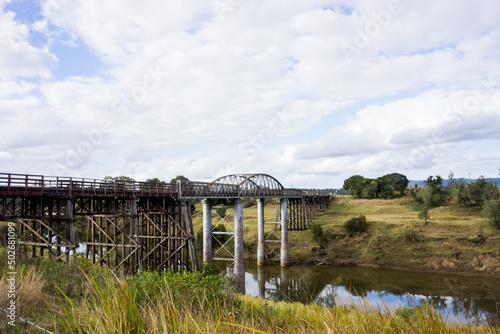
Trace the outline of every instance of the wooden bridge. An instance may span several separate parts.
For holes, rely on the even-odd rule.
[[[202,198],[204,213],[204,263],[212,262],[211,246],[212,240],[212,199],[234,199],[234,259],[237,265],[243,261],[243,198],[257,198],[259,217],[259,237],[258,264],[265,264],[264,199],[276,198],[280,200],[280,209],[273,223],[281,229],[281,265],[288,266],[288,229],[298,230],[307,229],[311,218],[326,207],[330,200],[330,195],[308,194],[296,189],[285,189],[277,179],[265,174],[228,175],[211,182],[180,182],[176,184],[113,180],[102,180],[67,177],[50,177],[35,175],[0,173],[0,220],[16,219],[19,223],[19,251],[26,256],[42,256],[46,253],[49,258],[68,261],[71,253],[76,254],[75,221],[82,220],[87,222],[86,256],[94,262],[133,271],[142,269],[159,270],[198,270],[198,263],[189,200]]]

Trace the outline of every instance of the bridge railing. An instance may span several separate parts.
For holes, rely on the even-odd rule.
[[[235,198],[239,197],[238,189],[238,185],[216,183],[202,182],[178,181],[178,187],[179,197],[184,198]]]
[[[57,196],[125,196],[158,196],[173,195],[177,190],[176,184],[164,183],[142,182],[124,180],[105,180],[67,177],[48,177],[40,175],[12,174],[0,173],[0,192],[10,195],[14,195],[35,196],[50,193]]]
[[[284,189],[284,197],[300,197],[304,195],[304,192],[302,190],[298,189]]]
[[[294,189],[274,189],[263,187],[252,189],[239,187],[238,185],[232,184],[201,182],[181,181],[178,183],[179,191],[179,196],[182,198],[260,198],[258,197],[267,198],[294,197],[301,197],[303,193],[302,190]]]

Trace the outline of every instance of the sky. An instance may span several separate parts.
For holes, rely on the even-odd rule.
[[[311,188],[341,188],[344,179],[356,174],[374,178],[390,173],[400,173],[415,181],[433,175],[464,177],[498,177],[500,162],[500,4],[499,0],[421,0],[337,0],[187,0],[183,1],[79,0],[0,0],[0,172],[96,178],[125,175],[141,180],[155,177],[168,181],[179,174],[198,181],[210,181],[224,175],[236,173],[266,173],[274,176],[286,187]]]

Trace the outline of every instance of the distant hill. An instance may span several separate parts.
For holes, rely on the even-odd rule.
[[[414,186],[415,184],[418,186],[423,186],[424,184],[424,180],[409,180],[409,182],[408,186]],[[499,187],[500,185],[500,178],[486,178],[484,179],[488,182],[492,181],[496,182]],[[470,182],[474,182],[478,179],[472,179],[472,180],[464,178],[457,178],[456,181],[464,180]],[[450,181],[449,179],[444,179],[443,183],[446,187]]]

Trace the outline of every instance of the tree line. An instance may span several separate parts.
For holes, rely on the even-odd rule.
[[[376,178],[377,179],[366,178],[360,175],[354,175],[345,180],[344,181],[343,188],[350,191],[352,196],[360,198],[391,198],[401,196],[403,196],[406,188],[407,188],[409,181],[405,175],[397,173],[392,173]]]
[[[409,195],[415,200],[416,208],[419,212],[419,218],[423,219],[426,224],[430,217],[429,211],[446,203],[463,206],[470,216],[470,208],[474,206],[481,207],[483,216],[487,218],[494,224],[497,229],[500,229],[500,201],[499,203],[500,191],[495,181],[487,181],[483,175],[474,181],[468,181],[463,179],[457,180],[454,177],[453,172],[450,172],[448,185],[444,186],[444,180],[440,175],[430,176],[423,182],[424,186],[420,188],[416,185],[412,187],[408,187],[409,182],[406,176],[401,174],[395,173],[385,175],[375,179],[365,178],[360,175],[354,175],[344,180],[344,189],[350,190],[352,196],[360,198],[390,198]]]

